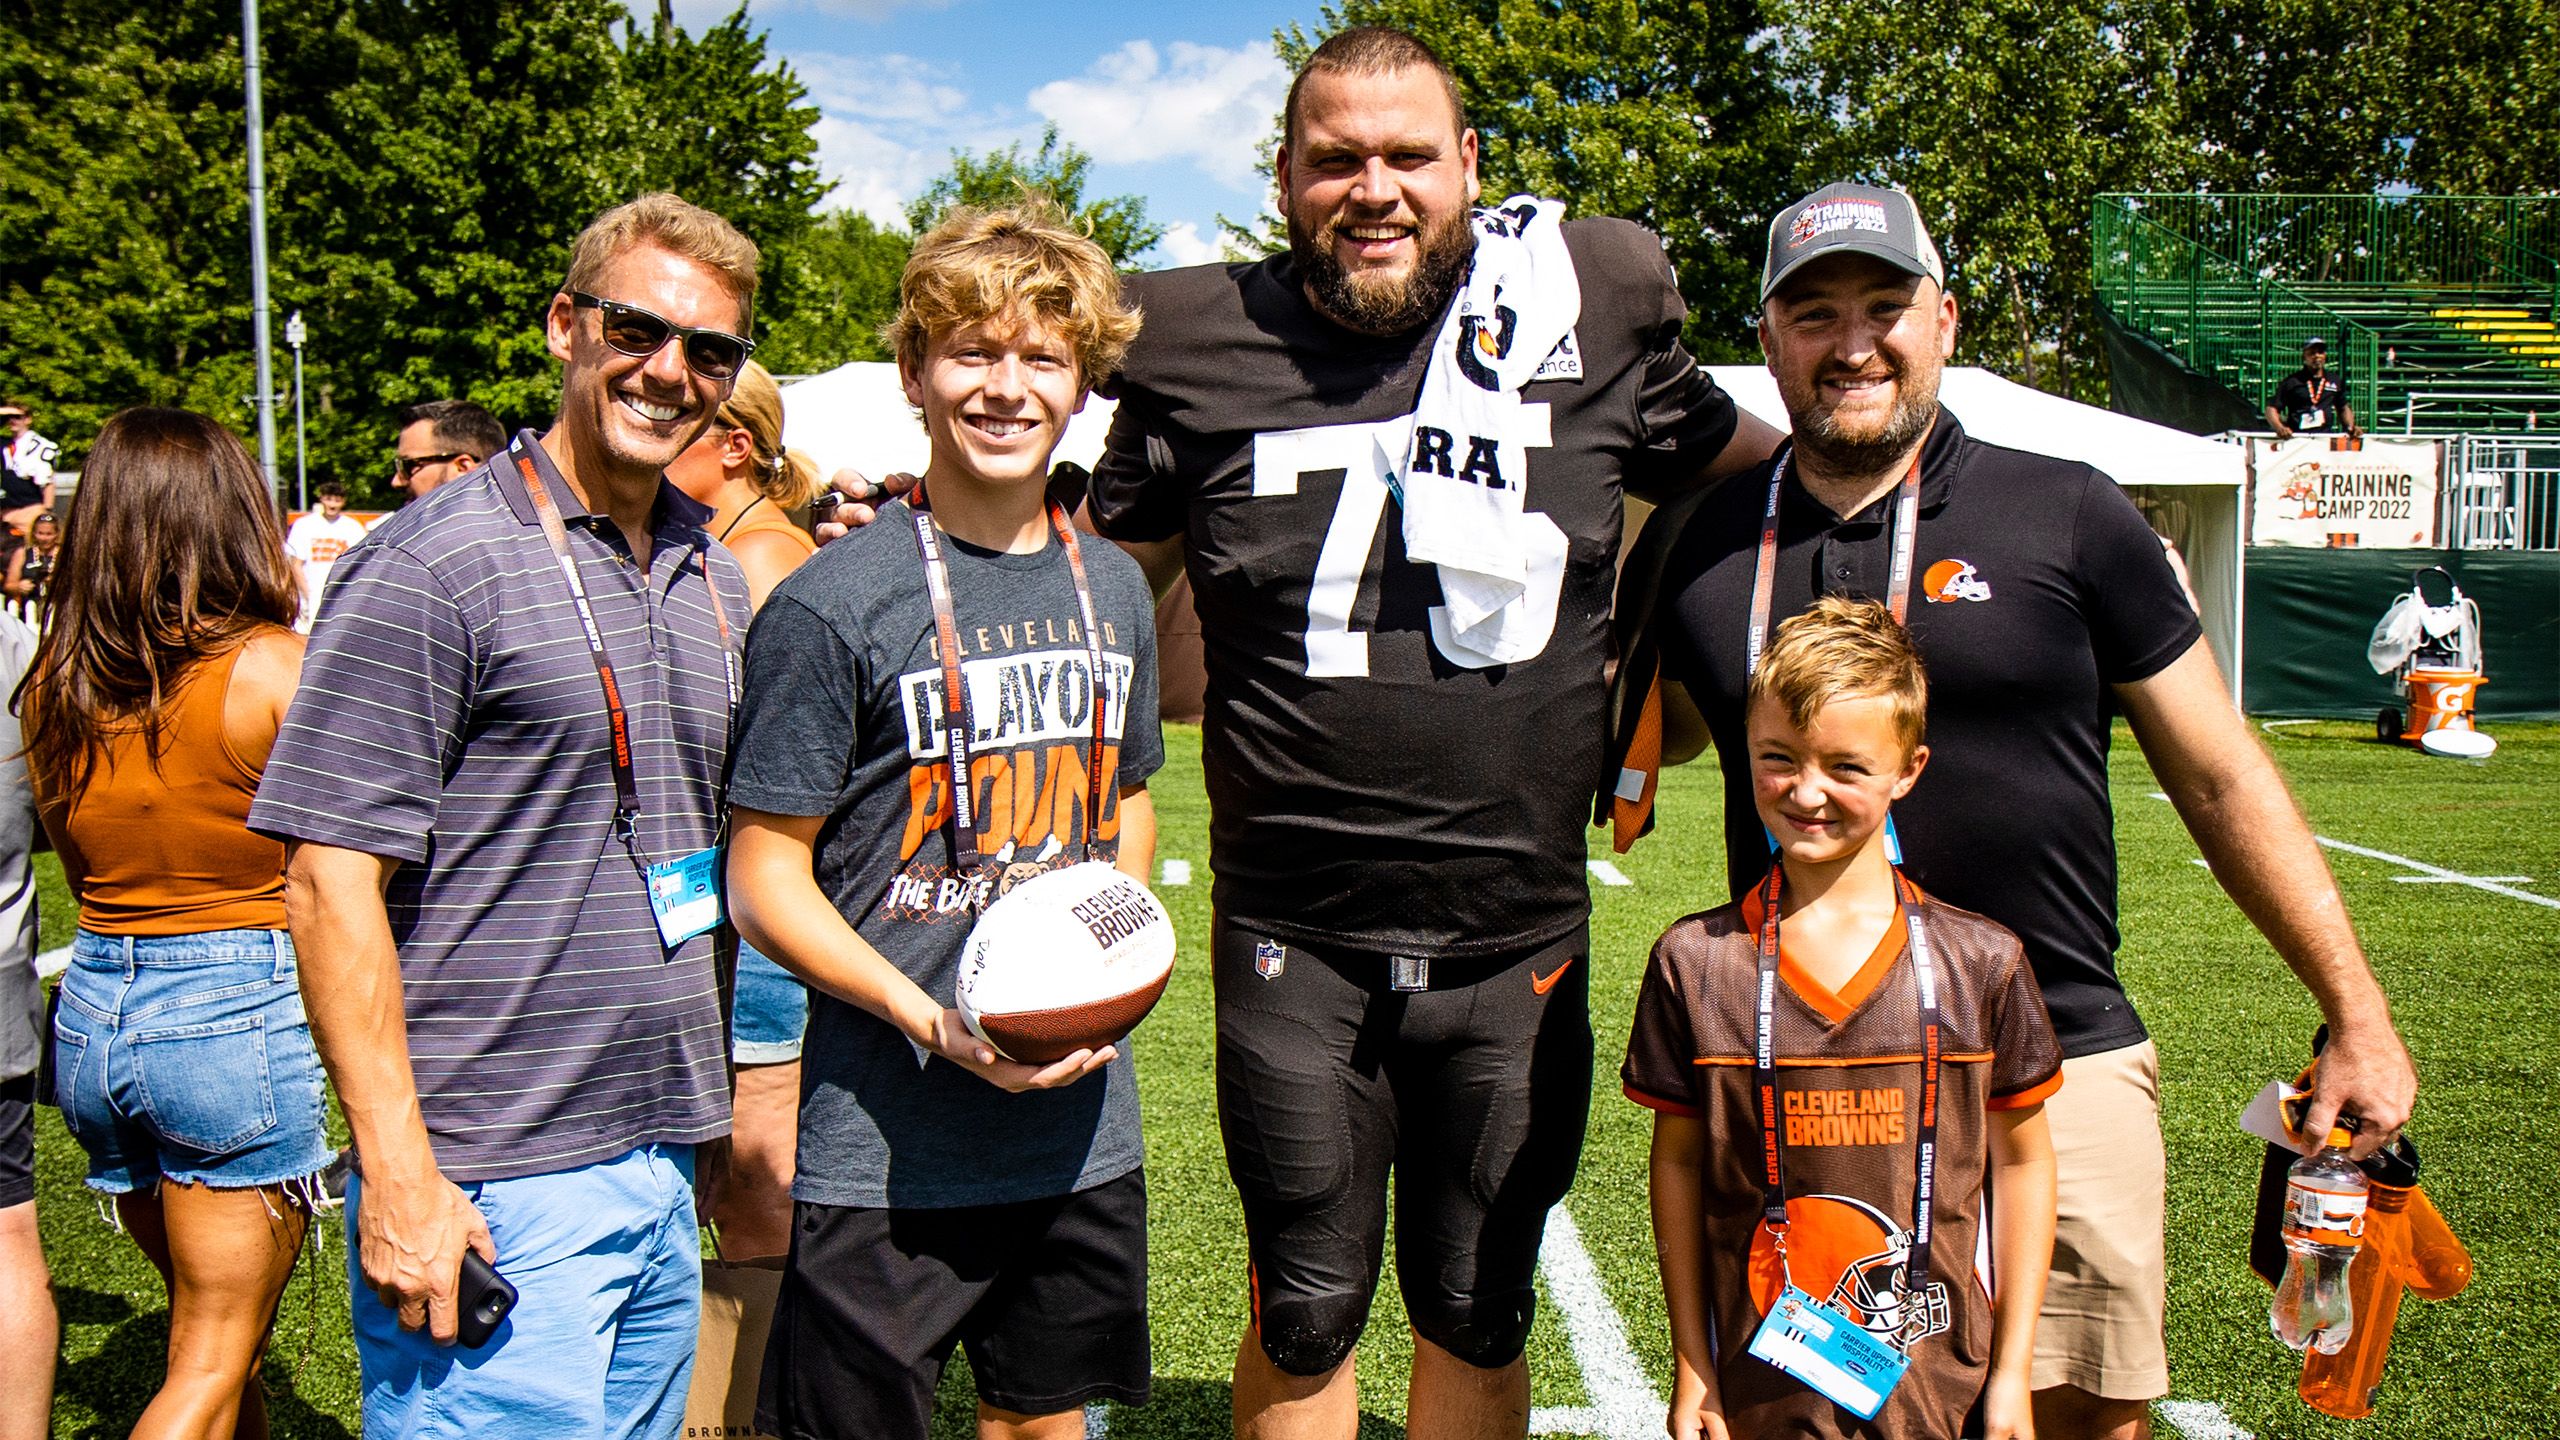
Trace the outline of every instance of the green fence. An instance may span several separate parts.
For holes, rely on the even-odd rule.
[[[2349,386],[2348,402],[2363,416],[2375,415],[2382,346],[2376,331],[2332,307],[2155,219],[2149,201],[2160,197],[2108,195],[2097,198],[2093,218],[2098,298],[2120,323],[2167,346],[2192,368],[2261,405],[2270,398],[2277,380],[2299,367],[2302,344],[2314,337],[2327,339],[2332,360]],[[2176,196],[2169,199],[2196,200],[2239,197]]]
[[[2459,294],[2536,292],[2547,303],[2560,294],[2560,197],[2522,197],[2165,193],[2138,193],[2102,197],[2189,240],[2239,270],[2312,294],[2330,287],[2364,290],[2397,287]]]

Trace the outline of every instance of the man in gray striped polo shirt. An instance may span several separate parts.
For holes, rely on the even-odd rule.
[[[546,319],[549,350],[565,364],[556,423],[394,515],[341,560],[295,701],[269,762],[250,824],[290,843],[287,901],[315,1038],[354,1130],[361,1178],[348,1192],[349,1264],[367,1435],[672,1437],[679,1431],[698,1320],[699,1258],[692,1186],[694,1146],[728,1132],[726,1038],[713,950],[717,911],[693,895],[717,842],[735,663],[749,613],[741,572],[700,527],[711,513],[663,481],[662,469],[709,424],[745,359],[757,250],[720,218],[666,194],[609,210],[582,233]],[[469,1247],[519,1287],[515,1311],[477,1351],[455,1351],[457,1275]]]

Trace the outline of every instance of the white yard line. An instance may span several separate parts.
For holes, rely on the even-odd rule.
[[[2156,1405],[2161,1418],[2174,1427],[2187,1440],[2255,1440],[2254,1434],[2238,1426],[2217,1403],[2198,1400],[2162,1400]]]
[[[1608,860],[1591,860],[1586,863],[1589,873],[1607,887],[1631,887],[1634,882]]]
[[[71,947],[65,946],[40,953],[34,961],[39,978],[51,978],[67,969],[72,956]]]
[[[1167,887],[1188,886],[1192,881],[1192,867],[1190,861],[1178,859],[1166,859],[1161,862],[1161,884]]]
[[[2529,882],[2532,877],[2485,877],[2468,875],[2404,856],[2315,834],[2315,839],[2323,847],[2403,867],[2417,872],[2428,881],[2461,885],[2547,908],[2560,909],[2560,899],[2513,888],[2516,883]],[[2166,802],[2166,794],[2149,791],[2149,798]],[[2392,877],[2405,880],[2411,877]]]
[[[1644,1373],[1569,1213],[1561,1203],[1550,1210],[1539,1264],[1549,1292],[1565,1320],[1568,1338],[1591,1403],[1582,1407],[1548,1407],[1531,1415],[1532,1434],[1600,1435],[1609,1440],[1655,1440],[1662,1432],[1664,1409]]]
[[[2511,876],[2494,876],[2462,877],[2415,874],[2389,877],[2396,883],[2411,884],[2431,884],[2466,883],[2473,881],[2506,884],[2530,884],[2536,877],[2519,875]]]
[[[2388,852],[2364,847],[2318,835],[2318,842],[2325,847],[2402,866],[2444,883],[2455,883],[2548,908],[2560,909],[2560,899],[2520,890],[2498,880],[2466,875]]]

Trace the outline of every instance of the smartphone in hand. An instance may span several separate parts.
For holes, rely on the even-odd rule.
[[[518,1291],[473,1249],[465,1249],[457,1288],[458,1342],[463,1348],[477,1349],[486,1343],[517,1302]]]

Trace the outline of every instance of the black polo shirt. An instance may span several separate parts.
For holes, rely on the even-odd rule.
[[[2344,431],[2346,398],[2342,382],[2334,371],[2327,371],[2314,378],[2306,367],[2284,378],[2278,384],[2274,406],[2288,427],[2298,432]]]
[[[2148,678],[2185,653],[2202,633],[2153,533],[2110,479],[2093,467],[1977,442],[1943,407],[1925,449],[1908,623],[1930,676],[1929,766],[1895,814],[1912,878],[1938,898],[1997,920],[2022,939],[2067,1055],[2088,1054],[2139,1042],[2145,1033],[2115,976],[2117,882],[2107,770],[2114,685]],[[1664,673],[1685,684],[1711,727],[1725,782],[1726,852],[1735,897],[1766,876],[1768,846],[1754,809],[1744,731],[1746,633],[1770,470],[1765,464],[1708,495],[1672,545],[1660,592]],[[1886,599],[1895,494],[1844,520],[1788,479],[1782,498],[1771,629],[1824,592]]]

